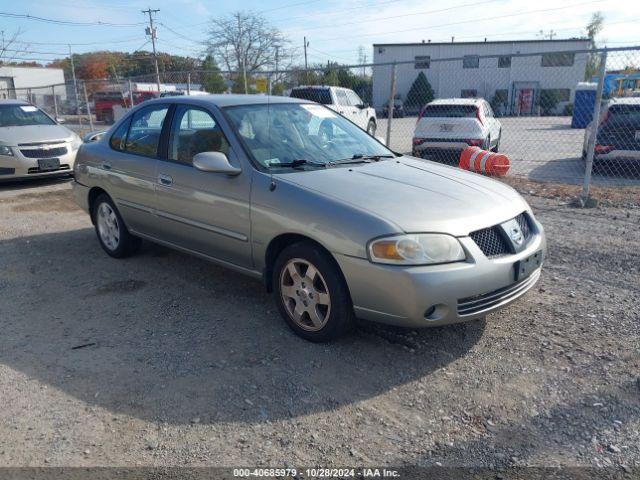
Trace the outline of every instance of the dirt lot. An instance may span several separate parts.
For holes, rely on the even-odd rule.
[[[559,200],[536,196],[529,198],[549,237],[549,254],[540,284],[525,299],[483,321],[445,328],[411,331],[366,325],[347,338],[329,345],[313,345],[294,336],[284,325],[260,283],[168,249],[146,243],[138,256],[118,262],[100,250],[88,218],[73,206],[68,181],[0,187],[0,466],[186,465],[428,465],[611,465],[626,469],[640,466],[640,322],[637,303],[640,295],[640,209],[632,206],[578,210]]]

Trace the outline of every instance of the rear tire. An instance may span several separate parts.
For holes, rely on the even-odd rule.
[[[500,130],[498,138],[496,142],[496,144],[491,150],[492,152],[497,153],[498,153],[499,149],[499,147],[501,139],[501,132]]]
[[[272,283],[278,309],[285,322],[299,336],[311,342],[326,342],[341,336],[353,328],[355,317],[347,285],[335,261],[324,251],[311,243],[301,242],[286,247],[279,255],[274,263]]]
[[[137,251],[141,244],[141,239],[130,234],[120,214],[115,205],[109,196],[105,194],[100,194],[95,200],[92,205],[91,213],[99,243],[105,252],[109,255],[115,258],[123,258],[131,255]]]

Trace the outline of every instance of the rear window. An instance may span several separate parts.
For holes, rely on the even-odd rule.
[[[327,105],[332,103],[331,97],[329,89],[307,88],[298,88],[291,91],[290,97],[308,100],[318,103]]]
[[[442,104],[438,105],[427,105],[423,112],[423,117],[456,118],[475,118],[476,116],[477,108],[473,105],[447,105]]]
[[[640,104],[638,105],[614,105],[609,108],[608,119],[609,123],[619,123],[640,125]]]

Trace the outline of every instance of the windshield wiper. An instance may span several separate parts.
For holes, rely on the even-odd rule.
[[[277,168],[286,167],[295,168],[299,168],[306,165],[317,167],[322,167],[322,168],[326,167],[326,163],[317,162],[305,159],[296,159],[290,162],[269,164],[268,168]]]
[[[393,158],[394,156],[389,154],[379,155],[355,154],[350,158],[343,159],[329,162],[330,165],[353,164],[364,163],[369,163],[373,161],[378,161],[383,158]]]

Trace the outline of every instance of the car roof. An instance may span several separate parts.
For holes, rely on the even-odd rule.
[[[179,96],[169,96],[145,101],[142,105],[148,105],[154,103],[165,103],[169,102],[176,103],[185,103],[199,105],[214,105],[220,107],[225,107],[247,105],[274,104],[293,103],[314,103],[307,100],[281,96],[277,96],[240,94],[209,94],[205,95],[187,96],[188,95]]]
[[[483,102],[485,100],[482,98],[450,98],[446,99],[437,99],[432,101],[427,105],[477,105]]]
[[[23,100],[11,99],[3,99],[1,100],[0,101],[0,105],[31,105],[30,103]]]

